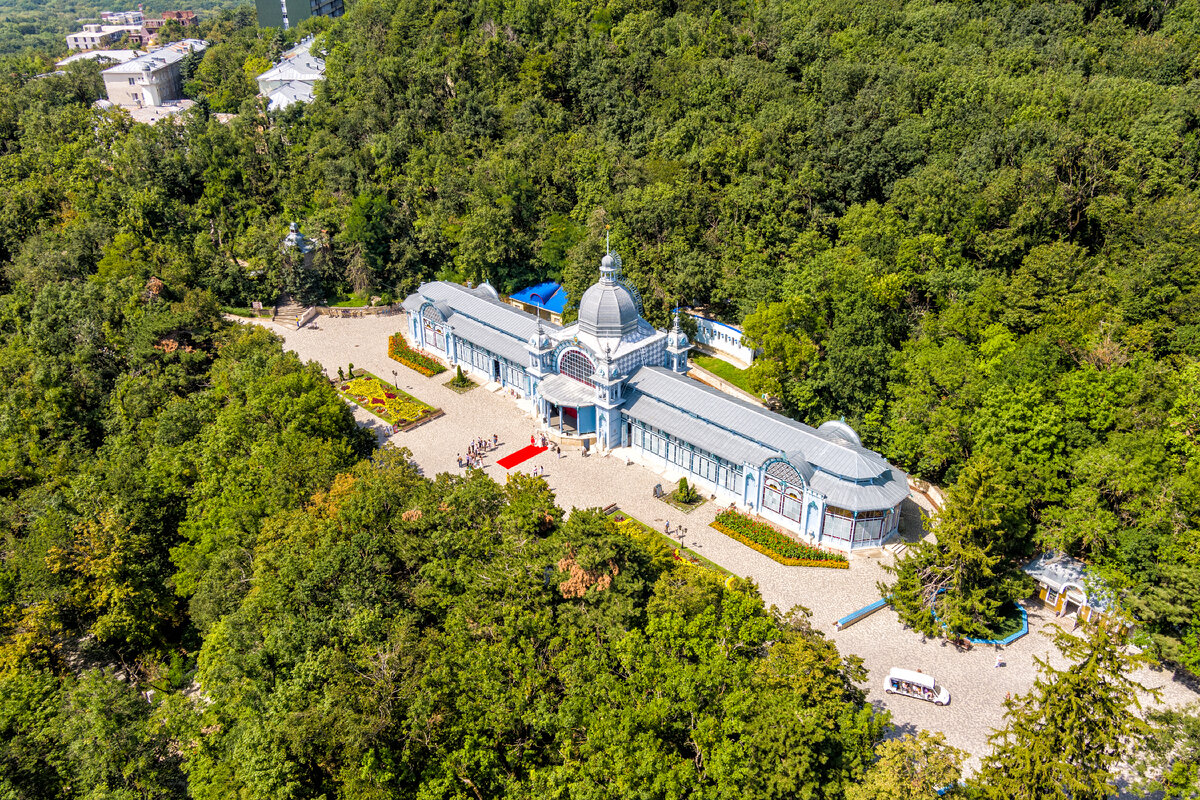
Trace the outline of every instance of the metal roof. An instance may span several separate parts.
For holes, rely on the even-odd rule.
[[[640,391],[627,392],[627,398],[622,410],[627,415],[668,433],[735,464],[762,464],[766,459],[780,454],[759,444],[735,435],[699,417],[687,413]]]
[[[76,53],[55,63],[57,67],[62,67],[74,62],[84,60],[111,61],[119,64],[147,54],[143,50],[127,49],[125,50],[95,50]]]
[[[129,74],[139,75],[147,68],[152,71],[160,69],[167,65],[180,61],[191,52],[200,52],[207,48],[207,42],[194,39],[186,39],[163,47],[105,70],[101,73],[106,75]]]
[[[818,470],[813,475],[810,481],[812,488],[824,495],[829,504],[851,511],[881,510],[894,507],[908,496],[907,480],[894,480],[890,473],[876,481],[868,483],[851,482],[825,472]]]
[[[601,338],[618,338],[637,331],[642,320],[635,299],[629,290],[617,282],[610,276],[602,276],[601,280],[587,289],[580,300],[578,319],[580,331]]]
[[[552,375],[542,380],[538,386],[538,393],[549,402],[562,406],[575,407],[596,405],[596,389],[562,375]]]
[[[510,299],[529,304],[556,314],[561,314],[565,308],[567,300],[566,292],[558,282],[549,281],[528,287],[510,295]]]
[[[864,448],[829,440],[809,426],[734,397],[660,367],[642,367],[631,377],[630,385],[683,409],[703,416],[721,427],[783,452],[801,451],[809,462],[820,469],[854,481],[873,479],[890,470],[902,475],[879,455]]]
[[[827,496],[833,504],[852,510],[865,510],[892,507],[907,495],[907,476],[874,452],[841,440],[831,441],[808,426],[711,388],[661,367],[646,366],[635,371],[628,382],[630,388],[674,407],[690,419],[700,420],[721,430],[724,436],[746,439],[762,448],[767,454],[807,461],[816,469],[812,479],[813,487]],[[681,437],[709,450],[708,445],[697,441],[686,431]],[[765,456],[751,463],[763,463]]]
[[[454,313],[449,320],[449,325],[456,335],[469,341],[479,347],[488,350],[521,366],[525,365],[529,358],[525,343],[520,340],[497,332],[461,314]]]
[[[458,284],[442,281],[435,281],[421,285],[416,293],[405,299],[403,306],[410,311],[418,310],[424,301],[444,301],[455,311],[454,317],[463,315],[471,318],[491,329],[496,334],[527,342],[535,335],[539,321],[537,317],[526,313],[491,296],[486,290],[469,289]],[[544,320],[540,323],[549,332],[561,330],[560,326]],[[487,344],[483,341],[479,341],[482,346]]]
[[[1077,587],[1085,594],[1085,604],[1100,611],[1106,611],[1113,605],[1109,590],[1102,580],[1092,572],[1086,563],[1057,551],[1049,551],[1025,566],[1024,571],[1037,581],[1060,593],[1069,584]]]
[[[267,94],[269,110],[274,111],[283,109],[295,103],[311,103],[314,97],[314,87],[312,83],[300,81],[291,81],[280,86]]]

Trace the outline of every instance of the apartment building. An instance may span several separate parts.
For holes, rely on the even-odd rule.
[[[66,35],[66,41],[69,49],[78,51],[98,49],[105,49],[128,34],[131,44],[136,46],[143,43],[144,37],[142,25],[139,23],[127,25],[85,24],[82,31]]]
[[[194,39],[187,39],[155,50],[145,55],[110,68],[102,72],[109,101],[116,105],[131,108],[159,106],[182,97],[181,61],[190,53],[203,51],[207,46],[206,42]]]

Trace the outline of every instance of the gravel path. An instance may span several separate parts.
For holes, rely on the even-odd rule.
[[[1054,620],[1033,603],[1028,605],[1031,634],[1003,650],[1003,667],[995,667],[996,649],[980,646],[963,653],[942,641],[928,641],[901,626],[890,607],[843,631],[834,631],[833,621],[878,599],[877,582],[888,577],[881,567],[892,560],[889,552],[873,557],[853,556],[851,570],[785,567],[708,527],[719,509],[710,501],[686,515],[652,496],[653,486],[668,479],[621,457],[582,457],[579,451],[566,451],[560,457],[549,451],[519,465],[523,472],[540,465],[561,506],[568,508],[603,507],[615,502],[624,510],[651,526],[687,527],[686,545],[734,573],[755,579],[767,604],[786,609],[799,604],[811,609],[815,626],[836,641],[841,653],[858,655],[870,671],[869,699],[877,707],[890,710],[899,734],[925,729],[943,732],[950,743],[971,753],[970,769],[988,749],[989,734],[1002,725],[1004,696],[1028,691],[1036,674],[1034,656],[1049,658],[1057,667],[1062,665],[1043,632]],[[499,435],[501,446],[486,457],[484,471],[502,483],[506,472],[493,461],[527,445],[537,425],[526,403],[519,403],[497,387],[483,386],[460,395],[443,386],[453,373],[426,378],[387,357],[387,337],[405,327],[403,317],[317,318],[318,329],[287,330],[264,320],[255,321],[279,335],[304,360],[316,361],[330,374],[352,362],[390,381],[424,401],[445,410],[445,416],[405,433],[389,436],[381,422],[360,408],[353,409],[359,422],[376,430],[379,438],[409,448],[426,475],[458,470],[455,459],[475,437]],[[934,676],[953,693],[948,707],[884,694],[881,686],[890,666],[918,669]],[[1197,701],[1200,697],[1168,672],[1145,670],[1138,677],[1145,685],[1163,689],[1162,703],[1172,705]]]

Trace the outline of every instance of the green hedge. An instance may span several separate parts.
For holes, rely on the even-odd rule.
[[[844,555],[823,550],[794,540],[768,525],[735,511],[726,510],[721,512],[710,526],[776,561],[787,566],[808,566],[832,568],[849,568],[849,561]]]
[[[388,356],[408,367],[426,376],[434,376],[447,370],[446,366],[432,358],[411,348],[401,334],[395,334],[389,338]]]

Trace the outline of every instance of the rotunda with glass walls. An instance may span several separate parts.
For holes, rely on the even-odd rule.
[[[569,326],[557,326],[502,302],[490,284],[472,288],[446,282],[425,283],[403,303],[408,316],[407,335],[415,346],[507,390],[556,439],[576,442],[637,462],[670,478],[686,477],[704,493],[758,515],[801,540],[847,551],[877,547],[898,531],[901,502],[908,496],[907,476],[865,446],[846,422],[830,421],[815,429],[688,377],[690,343],[675,318],[671,331],[658,331],[643,318],[640,295],[621,278],[621,259],[611,251],[601,260],[599,280],[580,297],[578,320]]]

